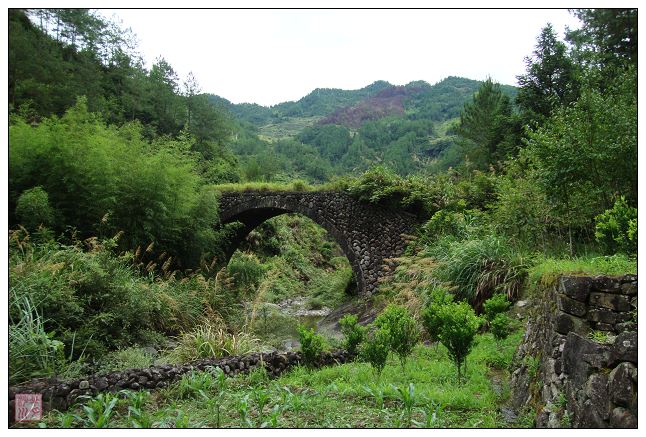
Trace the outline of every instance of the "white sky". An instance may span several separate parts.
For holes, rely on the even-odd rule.
[[[183,81],[190,70],[194,73],[203,91],[219,95],[235,103],[250,102],[268,105],[301,98],[316,88],[359,89],[379,79],[400,85],[416,80],[424,80],[432,84],[450,75],[482,80],[489,76],[500,83],[516,85],[516,76],[524,72],[524,57],[531,53],[541,28],[550,21],[561,37],[566,26],[578,28],[578,20],[564,9],[522,10],[159,10],[117,9],[100,11],[107,17],[115,15],[138,36],[139,50],[149,67],[158,56],[163,56],[173,67]]]

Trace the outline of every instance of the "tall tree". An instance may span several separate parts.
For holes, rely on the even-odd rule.
[[[567,32],[566,39],[574,45],[581,59],[586,62],[594,64],[606,65],[616,63],[629,63],[637,66],[638,53],[637,49],[638,33],[638,16],[637,9],[616,9],[579,9],[571,11],[584,25],[579,29]]]
[[[463,139],[462,146],[464,152],[471,162],[475,163],[477,167],[486,169],[492,164],[504,159],[512,152],[515,141],[512,137],[513,131],[513,115],[509,98],[501,92],[500,85],[489,78],[481,86],[473,98],[473,102],[465,104],[456,133]]]
[[[517,77],[520,88],[516,100],[523,113],[525,122],[537,122],[541,124],[552,112],[555,108],[572,103],[579,97],[579,86],[576,66],[568,55],[565,44],[558,39],[551,24],[548,24],[541,32],[537,40],[537,44],[531,56],[525,58],[526,68],[526,74]]]

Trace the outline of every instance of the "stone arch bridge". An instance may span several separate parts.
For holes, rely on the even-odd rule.
[[[357,282],[359,295],[366,296],[371,295],[376,289],[380,278],[389,274],[384,268],[384,259],[397,257],[402,255],[406,245],[405,236],[410,235],[418,219],[412,214],[393,210],[361,202],[343,192],[237,192],[222,194],[220,200],[220,221],[222,225],[238,221],[243,225],[236,233],[225,250],[227,262],[240,244],[252,230],[268,219],[286,213],[298,213],[306,216],[325,229],[337,242],[350,262]]]

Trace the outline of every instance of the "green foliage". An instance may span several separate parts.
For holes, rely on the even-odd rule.
[[[82,414],[76,417],[75,417],[82,427],[87,428],[108,428],[115,412],[114,409],[119,399],[118,395],[111,393],[101,393],[90,399],[82,406]]]
[[[203,187],[203,181],[197,173],[198,158],[190,149],[196,140],[190,136],[183,136],[177,140],[161,139],[151,144],[142,138],[142,127],[136,123],[126,124],[118,128],[107,126],[88,110],[86,99],[79,99],[76,105],[68,110],[62,118],[47,119],[34,127],[18,117],[10,128],[10,209],[17,205],[19,194],[38,185],[48,194],[49,201],[56,211],[56,221],[51,224],[57,233],[71,227],[76,229],[80,238],[88,238],[95,235],[113,235],[121,231],[120,248],[135,251],[138,246],[148,247],[152,241],[156,256],[165,253],[172,258],[168,267],[197,267],[201,259],[211,259],[218,251],[223,233],[214,230],[218,220],[216,192]],[[18,219],[27,212],[29,195],[21,203]]]
[[[258,340],[250,334],[245,332],[233,333],[229,333],[221,323],[217,323],[206,321],[190,331],[182,333],[177,339],[177,346],[168,354],[168,359],[174,362],[181,363],[203,358],[218,358],[231,355],[241,355],[259,350]]]
[[[602,243],[606,250],[610,253],[624,252],[630,254],[636,254],[637,250],[637,209],[628,205],[624,197],[622,196],[616,200],[612,208],[595,217],[596,224],[595,231],[595,237],[598,242]]]
[[[505,294],[501,294],[499,293],[486,300],[483,305],[484,314],[486,319],[490,322],[499,314],[503,313],[507,311],[511,305]]]
[[[475,336],[481,324],[481,320],[476,316],[472,307],[465,302],[444,304],[438,311],[438,316],[441,326],[439,334],[439,338],[441,342],[448,350],[449,356],[454,363],[457,370],[459,380],[462,375],[462,366],[466,364],[466,359],[473,347]]]
[[[505,313],[500,313],[496,314],[490,322],[489,330],[493,335],[495,339],[499,342],[503,340],[508,337],[511,332],[511,320]]]
[[[64,345],[61,341],[54,339],[54,332],[45,332],[44,321],[28,295],[10,299],[11,306],[9,332],[9,383],[13,384],[37,377],[52,376],[61,372],[68,366],[64,354]],[[12,312],[17,316],[11,317]]]
[[[357,179],[350,181],[349,185],[347,189],[349,193],[361,201],[399,208],[415,212],[424,212],[425,204],[425,195],[427,188],[423,181],[419,178],[410,177],[405,179],[399,176],[387,167],[381,166],[375,166],[364,173]]]
[[[236,286],[242,289],[245,294],[250,294],[249,288],[252,291],[256,288],[262,279],[264,273],[264,269],[257,257],[252,254],[236,252],[227,265],[227,271],[234,279]]]
[[[302,358],[305,365],[311,367],[315,366],[318,362],[325,347],[325,342],[322,336],[315,333],[314,329],[309,329],[304,326],[299,326],[298,329],[299,340],[301,347]]]
[[[567,56],[565,44],[557,39],[557,35],[551,24],[547,24],[542,30],[537,39],[537,43],[531,56],[525,58],[526,74],[517,77],[520,87],[516,101],[527,118],[536,122],[541,122],[551,115],[552,111],[559,106],[566,106],[578,99],[579,84],[577,80],[577,68],[571,58]]]
[[[394,305],[390,305],[375,319],[374,323],[377,328],[385,330],[389,335],[389,342],[391,350],[399,356],[403,368],[408,357],[419,340],[419,329],[416,320],[411,316],[406,308]]]
[[[127,369],[140,368],[146,368],[154,364],[153,356],[141,348],[137,347],[128,347],[130,348],[120,349],[116,351],[108,353],[101,358],[97,373],[108,373],[116,371],[122,371]]]
[[[363,343],[360,349],[360,356],[361,360],[369,363],[378,376],[380,376],[387,363],[388,355],[391,349],[391,334],[386,328],[378,328],[369,333]]]
[[[624,194],[629,205],[636,205],[637,181],[637,129],[635,81],[635,71],[630,69],[619,74],[601,91],[588,85],[582,89],[581,96],[574,104],[555,111],[542,127],[528,133],[529,139],[525,154],[535,169],[534,178],[547,195],[549,201],[569,230],[571,240],[574,230],[591,232],[595,216],[612,207],[612,199]]]
[[[360,345],[363,342],[366,335],[367,328],[364,327],[358,324],[358,319],[356,315],[352,314],[347,314],[339,320],[339,323],[345,342],[344,346],[350,355],[356,355]]]
[[[442,327],[442,320],[440,316],[440,311],[443,306],[453,302],[453,295],[448,292],[443,288],[439,287],[435,287],[431,292],[427,303],[422,312],[422,323],[431,341],[436,342],[440,340],[440,334]]]
[[[509,300],[515,300],[518,296],[527,276],[527,265],[524,259],[513,252],[504,239],[494,235],[489,235],[479,239],[460,241],[451,241],[446,245],[440,245],[428,249],[429,254],[442,262],[436,271],[437,278],[452,283],[456,288],[455,294],[458,299],[467,299],[475,308],[480,309],[483,303],[496,292],[504,292]]]
[[[516,145],[513,135],[516,129],[513,125],[512,111],[510,99],[502,93],[500,85],[489,79],[480,86],[471,103],[465,103],[457,130],[457,134],[465,140],[462,144],[462,148],[468,160],[475,163],[478,169],[487,169],[491,165],[503,160],[513,153]]]
[[[54,222],[54,212],[50,205],[47,192],[41,187],[36,187],[24,191],[17,200],[15,213],[17,218],[22,225],[30,231],[34,231],[41,225],[47,227],[51,226]]]

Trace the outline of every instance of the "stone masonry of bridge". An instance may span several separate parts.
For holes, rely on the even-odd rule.
[[[411,214],[361,202],[345,193],[339,192],[236,192],[234,193],[223,193],[220,199],[220,220],[223,225],[228,223],[239,222],[243,225],[237,232],[226,251],[226,263],[240,244],[253,229],[270,218],[287,213],[298,213],[306,216],[325,229],[340,246],[350,262],[357,282],[359,296],[369,296],[376,290],[380,278],[390,274],[384,267],[384,259],[394,258],[402,255],[406,245],[406,236],[411,234],[417,221],[416,217]]]

